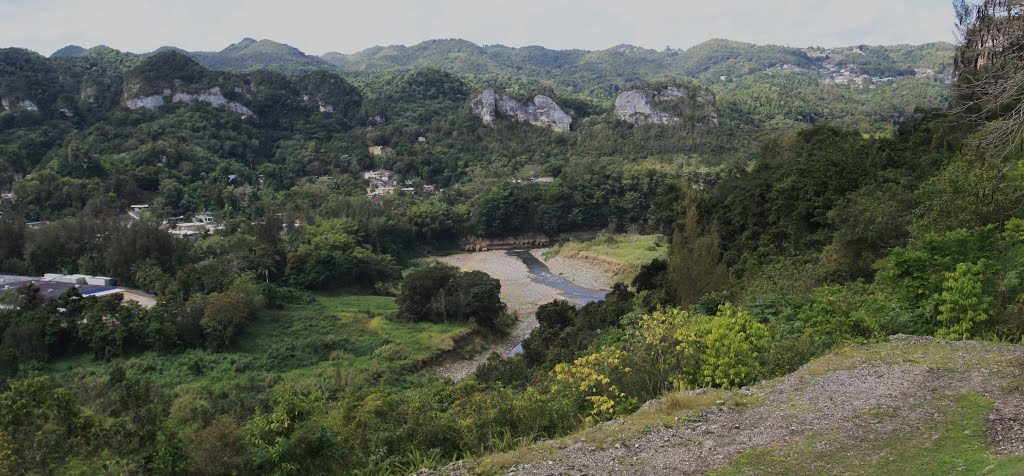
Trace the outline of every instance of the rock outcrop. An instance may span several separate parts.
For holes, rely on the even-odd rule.
[[[488,89],[472,100],[470,106],[473,113],[482,119],[484,123],[490,125],[499,117],[504,117],[520,122],[528,122],[533,125],[548,128],[560,132],[568,132],[572,122],[572,118],[560,108],[554,100],[544,95],[537,95],[524,105],[512,97],[496,93],[492,90]]]
[[[197,94],[178,93],[174,95],[172,101],[176,103],[181,103],[204,102],[216,108],[226,109],[239,115],[244,118],[254,116],[254,113],[247,107],[237,102],[229,100],[223,96],[219,87],[214,87],[210,89]]]
[[[671,86],[660,89],[640,89],[625,91],[616,97],[614,113],[617,118],[635,125],[656,124],[674,124],[686,119],[692,119],[696,124],[712,126],[718,126],[718,113],[715,103],[715,97],[710,91],[693,94],[685,88]]]
[[[252,110],[240,103],[228,100],[222,93],[219,87],[214,87],[196,94],[181,92],[172,94],[170,89],[165,88],[161,94],[129,98],[125,99],[125,105],[130,109],[155,109],[161,107],[169,102],[176,103],[185,103],[202,102],[216,108],[225,109],[246,118],[255,115]]]
[[[169,89],[165,89],[162,94],[140,97],[128,98],[125,102],[126,107],[130,109],[139,109],[143,108],[148,109],[155,109],[165,104],[164,96],[171,96],[171,92]]]
[[[38,112],[39,108],[37,104],[30,100],[26,99],[13,104],[12,104],[10,99],[6,98],[2,98],[0,101],[0,107],[4,111],[12,111],[18,108],[29,111]]]
[[[27,99],[22,101],[18,104],[21,108],[34,112],[38,112],[39,110],[38,106],[32,101]]]

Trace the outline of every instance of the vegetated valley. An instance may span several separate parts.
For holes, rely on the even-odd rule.
[[[655,51],[624,45],[601,51],[559,51],[442,40],[315,57],[274,41],[246,39],[219,52],[191,52],[169,47],[145,54],[69,46],[47,58],[25,49],[0,49],[0,474],[686,474],[1019,474],[1024,471],[1024,235],[1022,15],[1018,8],[989,0],[958,6],[960,44],[794,48],[712,40],[686,50]]]

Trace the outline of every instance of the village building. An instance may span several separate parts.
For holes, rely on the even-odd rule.
[[[380,169],[378,170],[367,171],[363,173],[363,178],[368,181],[367,196],[379,196],[394,193],[396,187],[395,180],[395,175],[393,171]]]
[[[36,277],[0,275],[0,296],[27,285],[38,287],[42,298],[47,301],[55,299],[62,295],[70,289],[75,288],[84,297],[102,297],[114,295],[120,295],[125,303],[133,302],[144,308],[155,306],[157,302],[156,296],[141,291],[117,286],[112,278],[77,274],[67,275],[56,273],[48,273],[41,277]]]
[[[368,147],[368,150],[371,156],[378,156],[383,155],[391,149],[385,146],[384,146],[372,146]]]

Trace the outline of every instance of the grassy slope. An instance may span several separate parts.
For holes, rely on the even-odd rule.
[[[231,387],[255,380],[271,384],[278,382],[301,382],[311,377],[340,369],[353,371],[404,372],[416,369],[420,364],[452,349],[457,338],[471,331],[468,325],[393,322],[385,317],[398,309],[393,298],[370,296],[323,296],[315,304],[287,306],[280,310],[268,310],[260,313],[241,337],[235,349],[230,352],[217,353],[198,350],[172,355],[143,354],[109,362],[95,362],[87,355],[54,361],[47,366],[46,371],[68,379],[91,380],[108,375],[114,365],[120,365],[129,373],[144,374],[165,389],[190,384],[213,387]]]
[[[675,444],[688,448],[694,441],[662,439],[688,426],[727,428],[716,415],[734,415],[741,422],[750,417],[811,412],[807,399],[829,387],[829,382],[845,373],[859,370],[871,375],[911,368],[924,369],[926,387],[916,387],[911,402],[896,400],[876,402],[871,408],[840,419],[841,423],[762,446],[755,446],[729,457],[712,473],[722,475],[795,475],[814,474],[897,475],[966,474],[1024,475],[1024,455],[997,454],[990,441],[986,420],[998,404],[1011,408],[1024,404],[1024,348],[976,342],[954,343],[925,339],[920,340],[845,347],[812,362],[791,375],[760,384],[747,392],[714,391],[674,393],[652,402],[633,415],[564,437],[463,463],[459,468],[446,468],[457,474],[502,474],[515,465],[522,474],[540,474],[536,469],[554,471],[575,467],[576,472],[595,469],[594,474],[613,473],[618,469],[579,468],[580,461],[599,460],[610,453],[613,461],[629,460],[636,474],[655,474],[645,457],[626,457],[621,454],[636,447],[641,455],[669,452]],[[654,443],[648,454],[643,448]]]
[[[551,251],[545,254],[545,258],[549,259],[558,256],[569,258],[585,260],[598,265],[613,273],[617,279],[628,283],[637,274],[642,266],[657,258],[666,258],[668,250],[664,237],[657,235],[618,234],[612,235],[603,233],[594,238],[583,240],[573,239],[559,244],[551,248]]]

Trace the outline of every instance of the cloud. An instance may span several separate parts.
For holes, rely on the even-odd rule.
[[[828,0],[795,0],[785,1],[735,0],[731,2],[676,0],[517,0],[344,0],[332,2],[309,0],[178,0],[169,3],[146,0],[1,0],[0,5],[0,46],[23,46],[47,54],[70,43],[88,47],[101,44],[128,51],[149,51],[168,44],[192,50],[218,50],[246,36],[283,41],[315,55],[329,51],[353,52],[377,44],[414,44],[426,39],[458,37],[485,44],[499,43],[515,46],[537,44],[552,48],[600,49],[623,43],[659,49],[665,46],[687,47],[713,37],[794,46],[911,43],[952,40],[953,11],[948,3],[931,0],[862,0],[855,2]]]

